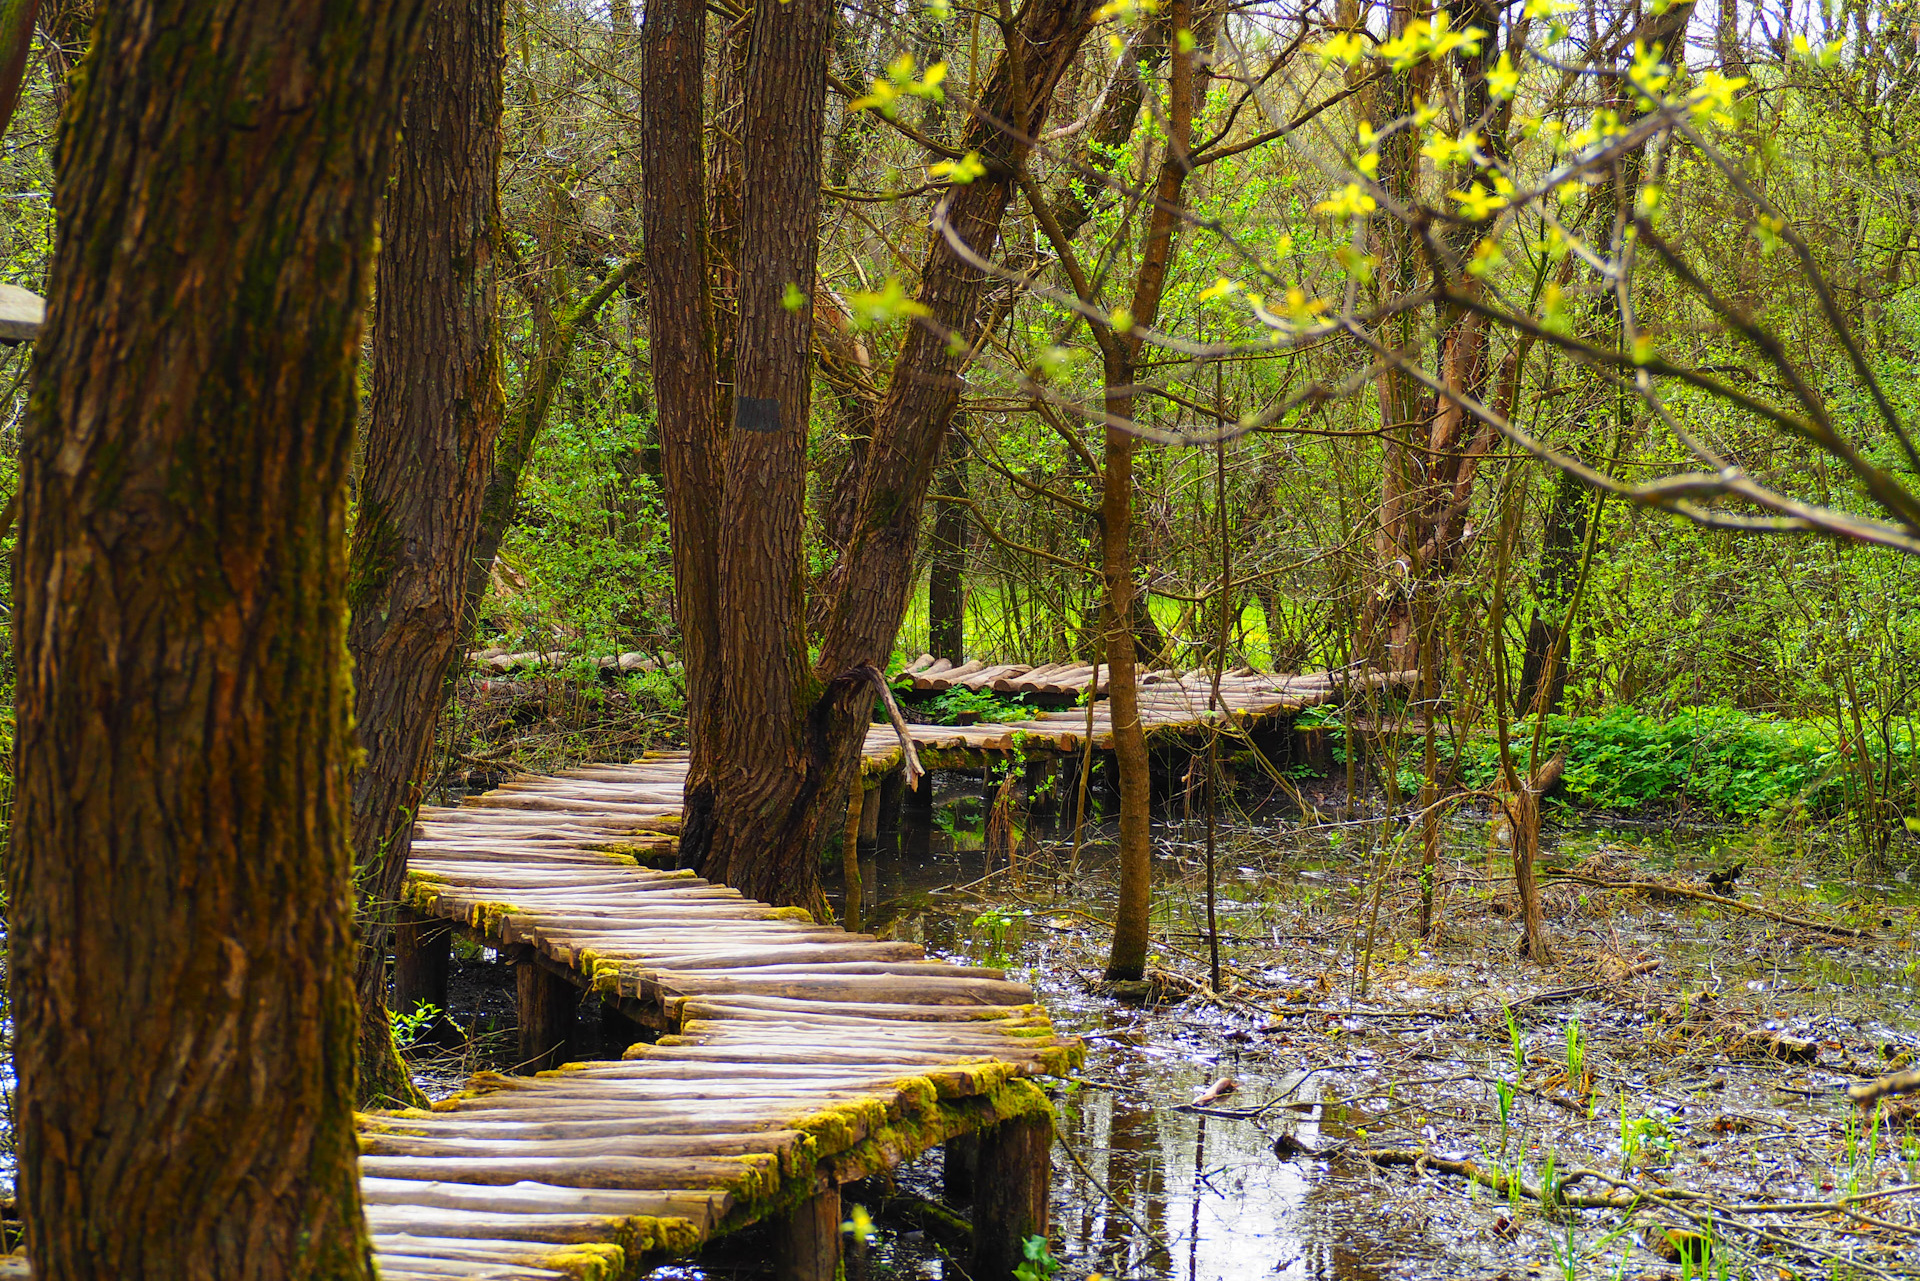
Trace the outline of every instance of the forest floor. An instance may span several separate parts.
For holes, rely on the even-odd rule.
[[[1111,854],[1097,825],[1074,871],[1068,841],[1035,825],[1011,862],[984,854],[987,800],[978,781],[943,774],[932,826],[888,836],[865,860],[865,928],[1032,981],[1061,1027],[1088,1039],[1087,1066],[1060,1090],[1054,1237],[1061,1278],[1409,1278],[1920,1277],[1920,1123],[1908,1103],[1862,1114],[1841,1091],[1920,1057],[1920,861],[1904,848],[1863,861],[1803,836],[1673,825],[1550,830],[1544,862],[1604,880],[1662,880],[1687,888],[1710,870],[1746,863],[1733,895],[1773,911],[1870,931],[1858,940],[1688,899],[1551,882],[1546,892],[1555,963],[1542,968],[1517,955],[1518,924],[1483,819],[1453,821],[1436,879],[1438,928],[1428,942],[1417,939],[1416,843],[1391,825],[1261,813],[1223,816],[1216,859],[1223,984],[1208,991],[1203,822],[1156,822],[1155,950],[1147,999],[1121,999],[1099,982],[1113,889]],[[952,1278],[964,1275],[906,1208],[939,1195],[938,1153],[897,1172],[895,1187],[852,1191],[892,1211],[849,1277]],[[440,1060],[439,1090],[470,1066],[510,1066],[511,969],[476,955],[461,964],[453,1002],[491,1034]],[[757,1276],[765,1256],[750,1239],[658,1276]],[[620,1033],[585,1011],[580,1033],[616,1052]],[[1541,1186],[1620,1206],[1540,1205]]]

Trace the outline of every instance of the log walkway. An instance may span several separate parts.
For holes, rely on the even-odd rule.
[[[484,1075],[432,1110],[368,1114],[361,1123],[366,1214],[383,1277],[627,1278],[750,1223],[773,1219],[785,1278],[830,1281],[840,1258],[840,1188],[945,1143],[978,1164],[974,1276],[1009,1278],[1025,1236],[1044,1231],[1052,1111],[1031,1077],[1066,1073],[1081,1053],[1078,1041],[1057,1037],[1030,989],[993,970],[927,960],[921,947],[816,924],[802,910],[772,908],[691,876],[640,865],[669,844],[679,819],[684,758],[657,755],[628,766],[598,766],[514,782],[455,808],[423,810],[396,957],[398,1005],[426,999],[442,1006],[451,929],[461,928],[517,959],[523,1066],[537,1068],[562,1058],[581,994],[592,991],[638,1026],[623,1060],[573,1063],[525,1076]]]
[[[1244,667],[1223,673],[1215,703],[1210,671],[1157,670],[1140,673],[1139,703],[1142,723],[1149,735],[1194,733],[1214,722],[1230,722],[1243,729],[1277,721],[1366,689],[1410,689],[1419,675],[1412,671],[1297,675],[1262,673]],[[910,735],[927,766],[972,768],[1000,755],[1077,754],[1085,748],[1088,732],[1088,709],[1084,706],[1042,712],[1027,720],[956,726],[911,725]],[[1084,699],[1089,684],[1097,682],[1090,729],[1094,750],[1112,750],[1111,702],[1106,697],[1106,669],[1087,666],[1047,668],[971,663],[955,667],[924,655],[894,680],[922,696],[958,688],[1007,695],[1066,695]],[[864,772],[870,777],[898,768],[901,754],[896,733],[885,725],[875,725],[867,734]]]
[[[681,812],[685,757],[658,753],[642,760],[514,781],[454,808],[422,809],[396,945],[396,1008],[445,1007],[452,935],[459,930],[508,954],[517,965],[521,1067],[534,1075],[483,1074],[433,1109],[371,1113],[360,1118],[364,1203],[380,1276],[395,1281],[469,1276],[497,1281],[606,1281],[636,1277],[727,1232],[771,1220],[782,1281],[831,1281],[840,1266],[841,1188],[944,1145],[950,1189],[973,1199],[975,1281],[1008,1281],[1025,1237],[1044,1232],[1053,1114],[1034,1077],[1067,1073],[1083,1055],[1079,1041],[1057,1036],[1030,989],[995,970],[927,960],[921,946],[850,933],[656,864],[673,853]],[[1328,702],[1353,685],[1404,685],[1405,672],[1353,678],[1273,676],[1242,670],[1226,674],[1214,707],[1209,673],[1151,672],[1142,679],[1142,718],[1149,731],[1186,732],[1227,716],[1246,724]],[[1009,724],[908,727],[934,768],[1014,754],[1081,753],[1088,744],[1084,706]],[[929,658],[909,670],[921,690],[961,687],[1082,696],[1104,673],[973,664],[939,669]],[[619,1061],[564,1062],[581,997],[590,993],[631,1023],[633,1044]],[[867,742],[862,775],[897,782],[903,753],[892,728],[876,725]],[[1093,706],[1092,747],[1111,747],[1111,719],[1104,699]],[[0,1275],[25,1275],[16,1259]]]

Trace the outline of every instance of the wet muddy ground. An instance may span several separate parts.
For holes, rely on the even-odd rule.
[[[1208,991],[1203,822],[1156,823],[1155,945],[1149,991],[1115,994],[1100,982],[1114,883],[1110,849],[1096,824],[1075,868],[1069,839],[1036,823],[1016,830],[1014,858],[984,850],[988,799],[978,781],[943,775],[932,821],[893,834],[863,860],[863,927],[1032,981],[1061,1027],[1088,1040],[1086,1068],[1060,1087],[1053,1246],[1061,1278],[1407,1278],[1920,1277],[1920,1121],[1897,1099],[1864,1114],[1841,1091],[1920,1057],[1920,899],[1910,850],[1866,862],[1773,834],[1707,830],[1570,828],[1547,834],[1545,863],[1605,880],[1665,878],[1683,887],[1737,862],[1747,866],[1733,893],[1754,905],[1871,931],[1859,941],[1692,900],[1549,882],[1547,900],[1555,963],[1542,968],[1517,956],[1518,927],[1483,820],[1457,818],[1436,876],[1437,932],[1418,940],[1415,842],[1390,823],[1222,813],[1216,855],[1222,990]],[[922,1219],[898,1211],[941,1194],[938,1153],[897,1172],[895,1186],[848,1193],[888,1212],[849,1276],[953,1279],[964,1275]],[[455,1071],[511,1057],[511,971],[476,954],[458,967],[455,1016],[482,1029],[477,1047],[440,1059],[436,1088],[452,1088]],[[661,1277],[763,1276],[766,1252],[749,1237]],[[584,1013],[581,1036],[619,1043]]]

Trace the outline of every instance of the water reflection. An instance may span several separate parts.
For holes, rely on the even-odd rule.
[[[1488,1055],[1448,1014],[1462,1003],[1452,984],[1470,974],[1477,1005],[1541,985],[1539,975],[1513,969],[1485,930],[1510,928],[1482,912],[1441,962],[1412,956],[1407,929],[1383,929],[1374,989],[1409,1013],[1325,1020],[1350,1062],[1322,1034],[1289,1051],[1286,1036],[1229,1039],[1225,1018],[1190,1005],[1144,1010],[1093,994],[1101,944],[1086,915],[1104,916],[1112,898],[1111,798],[1095,790],[1079,877],[1067,878],[1063,825],[1043,814],[1018,825],[1010,848],[991,849],[987,834],[997,790],[979,777],[939,775],[934,807],[914,812],[862,856],[867,928],[973,963],[999,965],[1035,985],[1059,1027],[1089,1040],[1085,1078],[1057,1095],[1063,1150],[1055,1156],[1054,1252],[1071,1266],[1060,1275],[1187,1281],[1272,1277],[1341,1281],[1445,1275],[1524,1275],[1552,1265],[1554,1246],[1534,1219],[1513,1223],[1455,1179],[1413,1178],[1322,1155],[1350,1140],[1364,1147],[1390,1129],[1444,1151],[1479,1154],[1492,1104],[1470,1092],[1427,1096],[1439,1129],[1385,1098],[1395,1079],[1467,1080]],[[1262,983],[1334,1009],[1352,998],[1360,944],[1353,934],[1373,856],[1338,830],[1303,828],[1285,816],[1242,816],[1222,844],[1221,931],[1256,950],[1247,958]],[[1770,938],[1762,951],[1728,922],[1645,901],[1603,920],[1607,945],[1623,955],[1663,956],[1674,973],[1702,972],[1746,998],[1758,1017],[1841,1003],[1875,1041],[1911,1040],[1920,1026],[1920,989],[1911,966],[1884,950],[1827,952],[1799,937]],[[1733,833],[1567,831],[1552,837],[1550,859],[1569,864],[1616,846],[1630,859],[1687,870],[1710,864]],[[1192,921],[1197,844],[1179,823],[1156,823],[1156,935],[1201,949]],[[1575,1014],[1621,1037],[1643,1036],[1636,1009],[1569,1003],[1544,1010],[1540,1044],[1552,1044]],[[1484,826],[1466,819],[1453,832],[1454,873],[1466,883],[1487,864]],[[957,1277],[931,1249],[897,1237],[889,1247],[898,1276]],[[1822,897],[1912,902],[1911,882],[1897,874],[1852,882]],[[1240,1087],[1212,1117],[1178,1107],[1224,1075]],[[1552,1148],[1567,1138],[1553,1108],[1543,1107],[1529,1138]],[[1635,1246],[1594,1228],[1588,1247],[1623,1266]],[[901,1180],[937,1195],[937,1179],[908,1169]],[[1573,888],[1556,910],[1577,916],[1586,905]],[[1466,1066],[1417,1069],[1407,1059],[1439,1059]],[[1739,1101],[1759,1115],[1765,1093]],[[1642,1252],[1626,1276],[1655,1262]]]

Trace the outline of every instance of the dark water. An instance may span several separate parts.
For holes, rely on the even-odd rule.
[[[1385,1142],[1485,1160],[1495,1148],[1496,1105],[1487,1088],[1511,1038],[1499,1007],[1593,975],[1584,969],[1539,973],[1513,956],[1514,924],[1464,909],[1431,954],[1412,939],[1405,911],[1382,913],[1366,1002],[1356,993],[1368,880],[1379,866],[1351,827],[1271,813],[1232,816],[1218,832],[1218,914],[1232,963],[1322,1012],[1300,1033],[1275,1029],[1261,999],[1140,1006],[1101,994],[1104,932],[1086,918],[1110,916],[1114,881],[1108,830],[1095,821],[1073,877],[1065,834],[1036,821],[1011,869],[985,851],[989,792],[977,783],[944,777],[933,817],[884,838],[862,862],[864,928],[925,943],[933,953],[1005,967],[1037,988],[1059,1028],[1088,1040],[1088,1065],[1056,1094],[1063,1148],[1055,1150],[1054,1240],[1063,1275],[1218,1281],[1245,1277],[1660,1276],[1665,1265],[1612,1223],[1554,1224],[1453,1178],[1416,1179],[1363,1162],[1275,1152],[1276,1139],[1314,1153]],[[1873,1054],[1920,1049],[1920,984],[1913,945],[1920,898],[1899,859],[1863,867],[1831,855],[1783,859],[1776,837],[1665,825],[1624,831],[1584,827],[1549,834],[1546,862],[1569,864],[1600,856],[1634,864],[1638,875],[1707,870],[1737,859],[1785,861],[1773,881],[1817,909],[1892,928],[1875,948],[1834,947],[1796,932],[1756,934],[1744,920],[1697,919],[1687,903],[1598,916],[1564,888],[1556,947],[1568,958],[1595,952],[1662,959],[1645,999],[1658,1003],[1657,980],[1710,993],[1745,1022],[1837,1046],[1778,1094],[1781,1073],[1707,1053],[1700,1071],[1717,1075],[1705,1096],[1645,1049],[1647,1010],[1594,996],[1537,1006],[1521,1018],[1530,1067],[1564,1052],[1569,1022],[1590,1041],[1601,1079],[1586,1117],[1521,1099],[1513,1121],[1514,1168],[1536,1179],[1542,1163],[1619,1163],[1629,1124],[1672,1148],[1682,1183],[1688,1158],[1719,1172],[1753,1143],[1717,1134],[1728,1110],[1794,1137],[1746,1182],[1830,1197],[1833,1132],[1847,1112],[1834,1095]],[[1156,963],[1202,977],[1203,823],[1156,824]],[[882,1276],[958,1277],[927,1242],[891,1235]],[[1441,875],[1486,873],[1485,824],[1468,818],[1451,826]],[[1218,1117],[1179,1109],[1222,1076],[1239,1087],[1216,1106],[1255,1116]],[[1911,1175],[1920,1146],[1887,1141],[1870,1178]],[[933,1162],[900,1173],[901,1184],[938,1196]],[[1464,1003],[1480,1007],[1477,1019],[1428,1017]]]
[[[1499,868],[1487,858],[1485,825],[1469,816],[1448,828],[1440,940],[1429,950],[1411,936],[1408,851],[1380,852],[1393,833],[1272,811],[1223,814],[1217,845],[1218,914],[1228,972],[1258,986],[1222,1003],[1167,989],[1151,1004],[1115,999],[1098,984],[1115,885],[1109,832],[1098,793],[1076,867],[1069,834],[1042,814],[1012,824],[1014,852],[987,849],[992,789],[983,780],[940,774],[934,804],[862,855],[862,927],[1032,982],[1061,1030],[1086,1038],[1090,1054],[1078,1080],[1054,1086],[1062,1142],[1054,1155],[1053,1248],[1066,1281],[1094,1274],[1159,1281],[1678,1275],[1598,1215],[1567,1227],[1452,1179],[1340,1158],[1340,1145],[1415,1145],[1485,1161],[1506,1151],[1530,1179],[1547,1158],[1619,1167],[1630,1122],[1663,1146],[1658,1178],[1816,1197],[1863,1174],[1834,1091],[1891,1052],[1920,1051],[1920,895],[1903,857],[1861,863],[1762,834],[1662,826],[1623,830],[1581,827],[1550,834],[1548,863],[1613,857],[1646,873],[1693,872],[1744,857],[1757,866],[1748,881],[1880,931],[1874,947],[1845,947],[1663,904],[1601,916],[1566,889],[1549,907],[1564,968],[1537,972],[1513,956],[1514,922],[1484,908]],[[1530,1007],[1517,1028],[1536,1081],[1578,1023],[1590,1039],[1600,1084],[1587,1117],[1523,1098],[1505,1135],[1486,1084],[1502,1074],[1510,1035],[1499,1006],[1591,978],[1582,956],[1660,957],[1640,1005],[1590,994]],[[1646,1053],[1648,1008],[1679,993],[1707,993],[1746,1022],[1822,1042],[1818,1065],[1759,1067],[1708,1053],[1697,1072]],[[1204,982],[1204,824],[1193,820],[1156,823],[1155,968]],[[512,968],[478,948],[456,964],[452,1016],[472,1035],[450,1052],[416,1060],[429,1091],[446,1093],[474,1068],[512,1066]],[[883,1215],[874,1242],[849,1262],[849,1277],[957,1280],[964,1274],[928,1235]],[[750,1232],[656,1275],[683,1279],[766,1276],[767,1242]],[[1891,1135],[1868,1156],[1865,1178],[1887,1182],[1920,1172],[1920,1143]],[[894,1188],[852,1188],[849,1202],[900,1192],[940,1197],[940,1154],[933,1153],[896,1172]],[[617,1055],[623,1033],[584,1005],[579,1040]],[[1223,1076],[1237,1083],[1208,1116],[1182,1107]],[[1388,872],[1371,956],[1361,936],[1380,869]],[[1719,1135],[1728,1114],[1759,1128]],[[11,1143],[0,1154],[10,1183]]]

